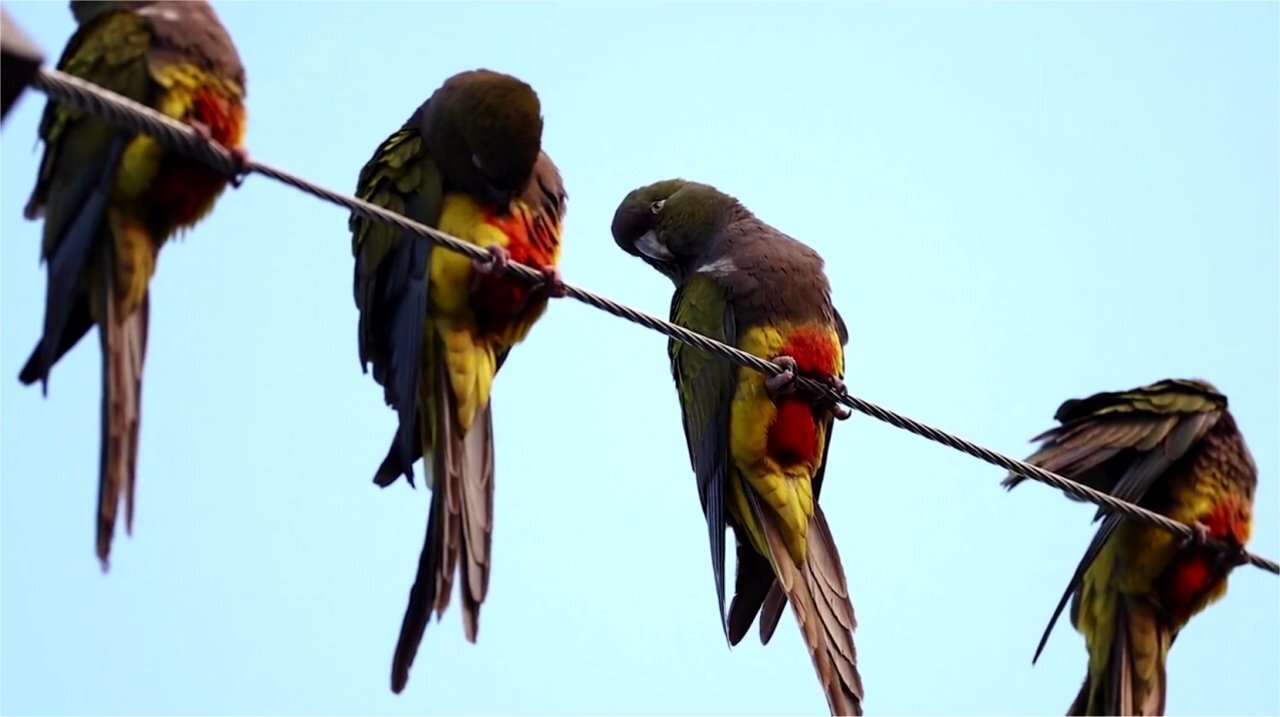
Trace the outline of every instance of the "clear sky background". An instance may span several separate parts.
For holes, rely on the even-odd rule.
[[[1063,399],[1175,377],[1207,377],[1226,393],[1261,470],[1252,550],[1277,558],[1278,378],[1278,16],[1276,3],[1128,4],[634,4],[234,3],[217,6],[249,69],[249,145],[255,157],[348,192],[369,155],[448,74],[482,66],[517,74],[539,90],[546,120],[544,147],[560,166],[571,194],[563,262],[565,279],[665,316],[670,282],[615,248],[608,222],[627,190],[673,175],[713,183],[826,256],[836,302],[849,324],[848,385],[858,395],[1020,457]],[[238,713],[825,714],[826,705],[790,612],[772,644],[726,647],[717,619],[705,534],[661,337],[568,300],[554,305],[496,382],[497,498],[493,581],[476,646],[465,643],[456,607],[429,629],[405,694],[389,693],[389,663],[423,537],[429,493],[371,485],[395,418],[358,364],[347,214],[259,176],[225,195],[214,215],[164,252],[154,284],[135,536],[116,540],[111,574],[101,575],[93,551],[100,386],[97,337],[88,338],[54,370],[48,400],[15,380],[42,324],[45,271],[38,265],[39,225],[21,218],[40,154],[33,149],[43,98],[29,92],[2,127],[0,377],[3,491],[0,507],[0,707],[5,713]],[[1086,668],[1083,641],[1064,621],[1037,667],[1029,661],[1043,625],[1092,532],[1090,509],[1035,483],[1006,495],[998,469],[858,415],[835,433],[823,502],[845,562],[860,624],[856,636],[869,714],[1062,714]],[[1275,714],[1280,708],[1280,578],[1246,567],[1233,575],[1230,594],[1182,632],[1169,661],[1168,714]],[[66,4],[4,3],[54,60],[73,29]]]

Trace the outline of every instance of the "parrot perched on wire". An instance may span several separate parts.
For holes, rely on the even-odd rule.
[[[140,420],[140,393],[148,331],[149,285],[162,244],[177,232],[193,226],[209,212],[231,178],[203,164],[166,149],[148,135],[126,132],[91,114],[50,101],[42,118],[38,134],[46,146],[35,187],[24,214],[29,220],[44,216],[42,258],[49,268],[43,336],[18,376],[24,385],[40,382],[46,393],[51,369],[95,324],[100,332],[103,389],[96,553],[106,571],[122,492],[128,533],[132,528]],[[246,128],[246,75],[236,49],[213,9],[206,2],[76,2],[69,3],[78,25],[58,64],[59,69],[144,104],[193,127],[201,137],[223,144],[246,167],[249,158],[242,145]]]
[[[863,694],[853,642],[854,614],[840,557],[819,502],[834,417],[847,418],[849,410],[832,402],[811,400],[797,394],[793,379],[798,373],[843,389],[845,325],[832,303],[821,257],[813,250],[763,222],[734,198],[706,185],[677,179],[659,182],[630,192],[616,210],[611,230],[618,245],[671,279],[676,286],[669,315],[674,323],[787,367],[781,375],[770,378],[676,341],[669,342],[668,351],[682,409],[685,436],[707,525],[721,622],[731,645],[739,643],[759,612],[762,643],[768,643],[786,603],[790,601],[833,714],[861,714]],[[733,601],[725,614],[724,560],[726,527],[732,528],[737,542],[737,576]]]
[[[1067,715],[1163,715],[1165,711],[1167,653],[1187,621],[1226,594],[1228,572],[1244,561],[1244,547],[1250,535],[1257,468],[1222,394],[1206,381],[1169,379],[1130,390],[1065,401],[1054,416],[1062,424],[1035,437],[1042,445],[1027,462],[1194,527],[1195,540],[1186,541],[1162,528],[1099,510],[1095,518],[1104,520],[1080,562],[1041,639],[1035,657],[1039,656],[1068,598],[1072,598],[1072,622],[1084,636],[1090,658],[1085,680]],[[1237,548],[1224,554],[1204,544],[1212,538]],[[1002,484],[1010,490],[1025,479],[1012,474]]]
[[[350,222],[355,260],[354,294],[359,313],[359,355],[366,372],[370,363],[387,403],[398,412],[398,428],[374,481],[385,488],[403,474],[412,486],[414,462],[425,455],[432,498],[425,540],[393,660],[391,687],[401,693],[433,609],[440,617],[448,605],[455,568],[459,575],[465,636],[476,641],[480,608],[488,590],[493,522],[494,454],[490,399],[493,379],[513,346],[523,340],[546,309],[548,297],[564,295],[557,265],[567,197],[557,168],[541,147],[543,121],[536,91],[517,78],[485,69],[460,73],[447,79],[400,129],[381,144],[359,175],[357,196],[488,250],[491,259],[479,263],[400,229],[353,215]],[[535,286],[503,273],[510,260],[540,269],[545,280]]]

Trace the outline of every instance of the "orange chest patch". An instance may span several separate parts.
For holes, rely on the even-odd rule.
[[[231,146],[238,144],[243,132],[244,116],[243,110],[218,92],[206,88],[198,90],[194,93],[193,104],[188,117],[204,124],[209,128],[212,138],[220,144]]]
[[[770,456],[781,465],[786,466],[808,463],[816,468],[821,458],[822,445],[817,412],[807,398],[787,396],[778,402],[776,415],[768,431],[767,449]],[[780,353],[796,360],[798,372],[811,378],[838,374],[840,347],[834,333],[828,329],[814,326],[804,326],[787,333]]]
[[[204,164],[177,154],[166,154],[147,198],[149,206],[159,224],[173,228],[192,224],[202,217],[228,182],[228,178]],[[187,118],[201,122],[207,126],[213,139],[230,147],[238,144],[243,134],[244,113],[215,91],[205,89],[197,91]]]
[[[542,267],[555,264],[559,238],[558,228],[546,217],[520,204],[510,214],[499,216],[491,212],[486,213],[485,222],[501,231],[510,240],[507,248],[511,255],[511,259],[535,267]]]
[[[557,262],[557,252],[559,244],[559,227],[546,216],[530,210],[526,205],[516,203],[509,214],[500,216],[492,212],[486,212],[484,222],[502,232],[508,239],[506,247],[512,261],[536,268],[554,266]],[[472,308],[482,329],[501,330],[511,320],[519,317],[528,305],[531,285],[521,279],[509,276],[486,276],[479,277],[472,299]]]

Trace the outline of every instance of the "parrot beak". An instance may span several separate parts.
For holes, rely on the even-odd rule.
[[[644,256],[650,259],[660,262],[672,262],[675,258],[673,254],[664,246],[659,241],[656,234],[656,231],[651,229],[641,236],[635,243],[636,249]]]

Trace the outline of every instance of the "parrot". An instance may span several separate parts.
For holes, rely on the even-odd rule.
[[[385,488],[402,475],[414,486],[413,464],[423,456],[432,493],[426,536],[392,662],[391,689],[401,693],[433,610],[442,618],[457,572],[465,635],[472,644],[477,640],[479,612],[488,590],[493,526],[494,458],[491,389],[496,375],[514,346],[524,340],[553,297],[565,295],[557,266],[568,198],[559,171],[542,147],[541,101],[531,86],[512,76],[483,68],[451,75],[375,152],[359,173],[357,196],[487,250],[485,261],[475,261],[400,229],[353,215],[348,223],[353,238],[355,302],[359,311],[358,341],[361,366],[383,387],[385,403],[397,413],[398,425],[387,454],[375,474],[374,483]],[[539,269],[544,280],[532,285],[503,273],[511,260]]]
[[[195,225],[210,212],[232,177],[169,150],[148,135],[126,132],[89,113],[50,101],[38,129],[45,148],[36,183],[24,214],[29,221],[43,217],[42,260],[48,271],[43,333],[18,378],[24,386],[40,382],[46,396],[51,368],[96,324],[102,352],[101,442],[95,554],[106,572],[119,506],[123,496],[127,533],[132,533],[140,423],[142,376],[148,335],[149,285],[161,247],[168,238]],[[139,102],[188,125],[203,139],[217,142],[230,150],[242,169],[249,164],[243,143],[246,130],[246,75],[234,43],[214,11],[205,1],[91,2],[75,0],[69,4],[78,26],[58,62],[59,69]]]
[[[777,363],[786,370],[772,378],[671,339],[667,352],[679,397],[687,446],[707,527],[721,623],[731,646],[739,643],[759,613],[761,642],[767,644],[788,601],[791,605],[833,715],[862,715],[863,690],[852,636],[856,623],[842,562],[819,502],[834,418],[848,418],[849,410],[832,401],[801,397],[794,378],[801,374],[842,391],[847,328],[831,300],[823,259],[812,249],[760,220],[736,199],[709,185],[672,178],[627,193],[614,214],[611,230],[618,247],[670,278],[675,286],[669,314],[673,323]],[[737,554],[735,593],[726,616],[724,565],[726,528],[733,530]]]
[[[1173,641],[1190,619],[1226,594],[1228,572],[1248,559],[1244,549],[1252,530],[1252,509],[1257,479],[1257,467],[1222,393],[1203,379],[1167,379],[1126,391],[1106,392],[1064,402],[1054,415],[1059,425],[1031,439],[1041,445],[1027,462],[1194,527],[1194,539],[1185,540],[1160,527],[1100,511],[1094,517],[1103,521],[1088,547],[1043,634],[1033,661],[1038,657],[1069,598],[1072,623],[1084,637],[1089,657],[1085,680],[1067,715],[1164,715],[1166,698],[1166,660]],[[1025,479],[1012,473],[1001,483],[1010,491]],[[1212,549],[1206,542],[1212,538],[1233,547],[1225,553]]]

